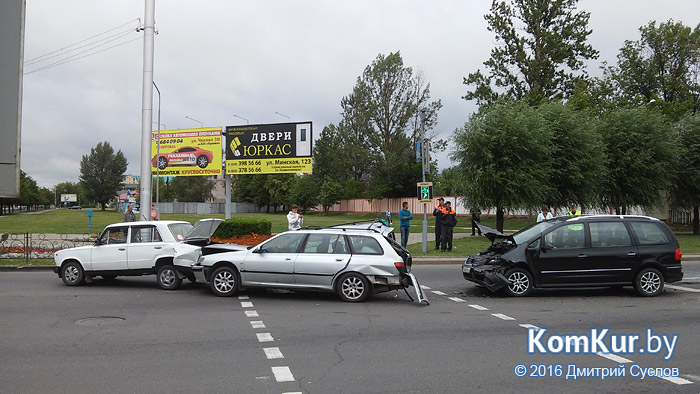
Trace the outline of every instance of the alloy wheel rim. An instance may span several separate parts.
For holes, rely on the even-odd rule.
[[[160,278],[161,278],[161,283],[162,283],[167,286],[171,286],[174,282],[174,273],[171,269],[167,269],[162,271]]]
[[[512,292],[516,294],[523,294],[529,287],[529,279],[524,273],[520,272],[515,272],[510,275],[509,280],[509,287]]]
[[[642,290],[649,294],[654,293],[658,291],[660,287],[661,281],[658,275],[654,272],[646,272],[642,277],[640,281]]]
[[[64,275],[67,281],[71,282],[75,282],[79,276],[77,267],[72,266],[68,266],[70,267],[67,267],[64,273]]]
[[[365,288],[364,284],[360,278],[354,277],[348,277],[343,281],[342,286],[342,291],[345,296],[350,299],[354,300],[360,298],[364,294]]]
[[[235,284],[235,279],[230,272],[219,272],[214,279],[214,285],[217,290],[223,293],[226,293],[232,290]]]

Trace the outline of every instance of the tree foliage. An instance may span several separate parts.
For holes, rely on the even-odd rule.
[[[122,176],[126,170],[128,163],[126,158],[120,150],[115,153],[109,142],[99,142],[95,148],[91,148],[90,155],[83,155],[80,164],[80,174],[79,178],[84,187],[87,198],[93,200],[101,205],[101,209],[105,210],[107,203],[114,197],[121,186]]]
[[[290,200],[293,204],[297,204],[303,213],[304,212],[309,209],[315,208],[319,203],[319,187],[316,181],[310,176],[307,175],[303,176],[297,177],[290,191]]]
[[[343,188],[339,183],[329,179],[321,185],[319,196],[319,202],[323,208],[325,214],[327,215],[330,208],[331,207],[336,204],[339,203],[342,198],[344,193]]]
[[[474,85],[474,90],[467,93],[464,98],[468,100],[476,100],[479,105],[490,105],[504,97],[514,99],[527,98],[529,102],[536,103],[544,99],[565,98],[571,95],[577,81],[586,78],[584,60],[597,58],[598,54],[586,41],[592,31],[588,29],[589,13],[575,10],[578,0],[555,0],[551,1],[531,0],[493,0],[490,12],[484,16],[488,24],[488,30],[495,33],[497,43],[491,51],[491,57],[483,63],[489,70],[488,77],[478,70],[464,79],[464,84]]]
[[[700,205],[700,117],[697,115],[689,115],[679,122],[676,129],[677,135],[675,147],[679,150],[678,160],[674,168],[676,169],[672,187],[671,200],[674,206],[693,209],[693,233],[696,235],[700,234],[700,219],[699,215]]]
[[[675,159],[675,151],[672,128],[658,111],[650,110],[644,106],[637,108],[620,108],[604,115],[598,125],[598,129],[603,139],[605,150],[607,173],[601,194],[604,205],[613,207],[618,214],[624,214],[629,207],[638,206],[651,207],[659,202],[663,191],[667,191],[671,185],[673,163]]]
[[[212,190],[214,186],[214,182],[211,178],[202,176],[183,176],[174,178],[168,189],[172,194],[173,198],[182,202],[205,202],[212,199]]]

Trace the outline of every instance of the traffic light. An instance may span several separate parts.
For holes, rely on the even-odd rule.
[[[432,182],[421,182],[417,184],[417,195],[419,202],[432,202],[433,196],[433,189]]]

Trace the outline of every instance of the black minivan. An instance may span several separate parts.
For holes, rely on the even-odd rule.
[[[493,243],[487,250],[468,257],[461,267],[465,279],[484,286],[494,292],[503,289],[511,296],[526,296],[535,288],[617,286],[632,285],[641,296],[655,296],[663,292],[665,282],[676,282],[682,280],[681,251],[676,237],[665,223],[653,217],[624,215],[583,215],[559,217],[534,224],[512,235],[503,234],[491,228],[478,224],[482,232]]]

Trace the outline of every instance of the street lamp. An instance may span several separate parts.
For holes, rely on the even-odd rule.
[[[152,82],[158,93],[158,122],[154,122],[158,124],[158,132],[156,145],[157,149],[156,160],[156,219],[160,220],[159,197],[159,173],[160,167],[159,162],[161,127],[160,119],[161,109],[161,94],[159,89],[155,82]],[[148,207],[149,209],[152,207]]]
[[[188,116],[185,116],[185,118],[186,118],[199,123],[201,128],[202,126],[203,128],[203,122],[200,121],[195,119]]]
[[[290,117],[286,115],[276,111],[275,114],[285,117],[291,122],[291,118]]]
[[[240,119],[245,120],[247,124],[249,124],[249,120],[245,118],[234,114],[233,116]]]

